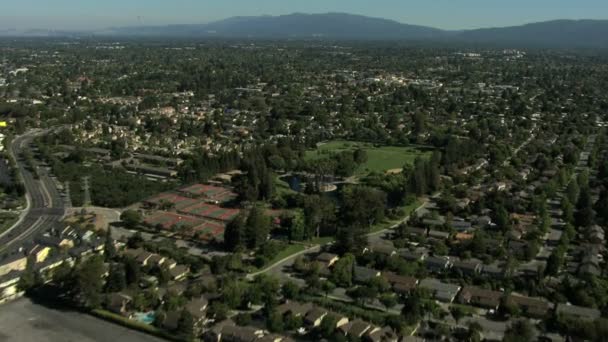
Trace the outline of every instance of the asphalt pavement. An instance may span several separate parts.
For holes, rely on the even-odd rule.
[[[4,252],[17,248],[26,242],[31,241],[39,233],[51,227],[61,221],[65,213],[64,202],[56,187],[54,182],[44,168],[38,168],[38,178],[36,178],[32,172],[26,168],[25,162],[21,156],[23,151],[31,149],[31,142],[37,136],[47,133],[49,130],[33,130],[15,138],[12,142],[9,151],[15,160],[22,180],[26,190],[28,206],[24,211],[20,220],[0,236],[0,252]]]
[[[148,342],[160,342],[165,340],[136,331],[96,318],[87,314],[73,311],[54,309],[34,303],[28,299],[23,298],[18,300],[7,303],[0,306],[0,342],[8,341],[39,342],[104,342],[111,341]]]

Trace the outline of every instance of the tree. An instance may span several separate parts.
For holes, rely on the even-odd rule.
[[[466,313],[462,307],[458,306],[451,306],[450,308],[450,312],[454,319],[458,322],[464,317],[466,316]]]
[[[299,286],[292,281],[288,279],[282,286],[282,291],[281,291],[283,295],[286,299],[295,299],[299,296],[300,290]]]
[[[87,259],[76,267],[76,291],[81,302],[88,308],[97,308],[101,303],[101,294],[104,284],[103,277],[105,270],[103,259],[101,256],[96,255]]]
[[[231,308],[235,309],[239,307],[242,303],[246,292],[246,289],[245,285],[238,281],[234,280],[229,280],[224,284],[222,294],[223,302]]]
[[[332,282],[330,280],[326,280],[322,282],[321,287],[322,291],[324,292],[326,297],[336,288],[336,285]]]
[[[507,231],[510,227],[510,223],[509,214],[506,209],[502,206],[501,206],[497,209],[496,213],[495,220],[497,227],[503,231]]]
[[[279,333],[284,331],[284,325],[283,318],[280,313],[276,310],[273,310],[269,313],[267,321],[267,326],[268,330],[275,333]]]
[[[108,229],[106,232],[105,240],[104,245],[104,256],[107,262],[108,261],[114,259],[116,256],[116,248],[114,243],[114,239],[112,237],[112,232],[111,227],[108,227]]]
[[[602,221],[604,224],[608,224],[608,188],[604,188],[600,193],[599,199],[598,200],[595,205],[595,211],[597,212],[598,216]]]
[[[330,199],[325,196],[315,195],[305,196],[303,206],[304,216],[307,233],[305,234],[309,238],[322,236],[321,228],[323,228],[326,234],[322,235],[331,235],[334,234],[333,228],[336,217],[335,203]]]
[[[350,254],[346,254],[336,262],[332,271],[331,278],[332,281],[339,286],[344,287],[348,287],[352,285],[353,279],[353,268],[355,263],[355,259],[354,255]]]
[[[111,264],[109,272],[106,282],[106,292],[117,292],[121,291],[126,288],[126,279],[125,266],[122,264]]]
[[[506,331],[503,340],[505,342],[511,342],[532,341],[534,336],[534,328],[528,320],[518,320],[513,322],[510,327]]]
[[[35,271],[34,266],[36,262],[34,257],[29,256],[26,262],[26,267],[23,273],[19,279],[17,286],[20,291],[28,291],[40,284],[39,277],[38,273]]]
[[[380,296],[380,301],[385,307],[388,310],[395,306],[397,303],[397,299],[395,295],[391,294],[384,294]]]
[[[353,158],[355,162],[356,163],[360,165],[366,163],[368,159],[368,157],[367,153],[364,149],[360,148],[357,148],[353,153]]]
[[[270,223],[271,225],[270,217],[265,214],[263,208],[257,205],[252,208],[246,221],[246,244],[248,248],[252,249],[256,248],[260,246],[267,240],[270,229]]]
[[[411,187],[412,186],[411,190],[418,196],[422,196],[428,192],[429,187],[427,179],[427,165],[425,161],[420,157],[416,157],[414,164],[414,170],[413,177],[409,178],[412,183]]]
[[[563,213],[562,215],[562,219],[567,223],[573,223],[574,221],[574,207],[567,197],[564,197],[561,202],[561,208]]]
[[[140,212],[135,210],[126,210],[121,214],[120,219],[124,224],[126,228],[132,229],[137,227],[142,221],[142,217]]]
[[[342,190],[341,195],[342,205],[340,209],[340,217],[345,225],[349,225],[370,226],[374,223],[380,222],[384,219],[387,200],[386,194],[379,190],[370,187],[362,186],[354,186],[350,187],[346,187]]]
[[[141,268],[138,262],[134,258],[128,257],[123,261],[125,268],[125,276],[127,284],[131,285],[139,283],[139,281],[141,274]]]
[[[593,225],[595,217],[595,213],[593,209],[593,203],[590,191],[588,187],[583,187],[580,192],[578,201],[576,206],[577,210],[575,217],[575,222],[577,226],[582,227],[588,227]]]
[[[481,340],[481,334],[483,330],[483,327],[477,322],[469,322],[468,326],[467,335],[467,341],[470,342],[480,342]]]
[[[290,241],[302,241],[311,236],[307,236],[304,214],[302,210],[295,210],[293,215],[285,220],[288,228],[289,236]]]
[[[577,179],[572,179],[568,185],[566,191],[566,197],[570,203],[577,203],[580,189],[576,180]]]
[[[187,341],[194,341],[195,336],[194,325],[195,323],[194,318],[189,311],[184,309],[181,313],[178,323],[178,330],[183,337]]]
[[[144,242],[143,236],[142,236],[141,232],[138,231],[128,239],[127,244],[128,248],[133,249],[137,249],[142,247]]]
[[[245,229],[246,225],[246,214],[242,212],[231,220],[226,227],[224,235],[224,244],[225,248],[229,251],[234,251],[241,247],[244,247],[246,242],[246,233]]]

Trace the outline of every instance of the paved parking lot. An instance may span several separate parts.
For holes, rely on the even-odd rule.
[[[97,342],[118,341],[141,342],[160,342],[164,340],[116,325],[88,315],[72,311],[63,311],[49,308],[33,303],[26,298],[0,305],[0,342],[9,341],[20,341],[27,342],[31,341],[60,342]]]

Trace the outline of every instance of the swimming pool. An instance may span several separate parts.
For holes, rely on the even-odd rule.
[[[134,313],[133,318],[138,321],[145,324],[151,325],[155,320],[155,314],[154,310],[149,312],[138,312]]]

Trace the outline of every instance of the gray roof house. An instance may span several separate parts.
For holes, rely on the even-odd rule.
[[[381,275],[381,272],[377,270],[365,267],[359,266],[354,266],[354,278],[355,282],[362,283],[368,282],[372,279]]]
[[[439,273],[443,272],[450,268],[451,264],[450,259],[447,257],[438,257],[432,256],[434,257],[429,257],[424,260],[424,263],[426,267],[430,272],[434,272]]]
[[[588,308],[574,305],[562,304],[558,304],[555,312],[559,315],[567,316],[582,320],[592,321],[597,319],[601,317],[601,313],[599,310],[592,308]]]
[[[449,303],[453,302],[461,288],[460,286],[452,284],[444,283],[436,279],[432,278],[427,278],[419,281],[419,287],[427,289],[432,292],[435,298],[440,301]]]

